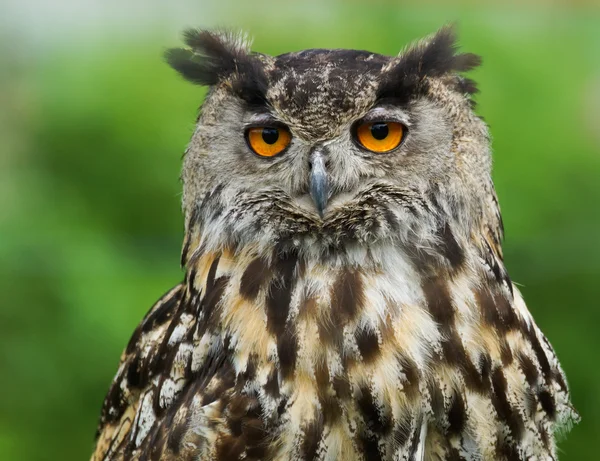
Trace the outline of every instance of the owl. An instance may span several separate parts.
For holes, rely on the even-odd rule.
[[[93,460],[262,460],[378,461],[383,460],[556,460],[555,434],[577,420],[563,372],[552,347],[534,321],[504,265],[502,252],[503,224],[491,176],[490,132],[474,111],[475,83],[462,75],[480,63],[478,56],[458,51],[453,27],[446,27],[392,57],[365,51],[337,49],[312,49],[275,56],[252,52],[244,35],[193,30],[184,33],[188,48],[168,50],[166,61],[187,80],[209,88],[185,155],[182,175],[185,230],[182,256],[185,278],[152,307],[130,339],[103,405]]]

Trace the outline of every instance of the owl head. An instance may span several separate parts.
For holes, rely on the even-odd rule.
[[[446,27],[392,57],[365,51],[337,49],[313,49],[273,56],[252,52],[244,36],[227,33],[190,30],[185,33],[186,49],[172,49],[165,54],[169,64],[190,82],[210,86],[186,154],[182,173],[187,235],[195,235],[206,248],[253,246],[259,249],[293,247],[323,257],[333,254],[351,254],[350,249],[370,249],[390,244],[403,246],[412,251],[450,252],[472,239],[473,234],[487,228],[500,239],[501,225],[490,173],[490,153],[487,127],[473,112],[474,83],[460,74],[480,64],[477,55],[458,53],[453,28]]]

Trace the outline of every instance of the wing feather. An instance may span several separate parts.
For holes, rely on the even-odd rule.
[[[93,461],[111,459],[124,446],[133,426],[143,389],[153,380],[155,374],[146,366],[157,361],[160,351],[161,345],[167,341],[173,318],[179,310],[180,304],[184,290],[184,284],[179,284],[167,292],[153,305],[135,331],[121,357],[119,367],[104,401],[97,433],[96,449],[92,457]]]

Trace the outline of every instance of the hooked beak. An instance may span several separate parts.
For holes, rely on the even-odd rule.
[[[329,197],[329,183],[325,166],[325,160],[321,151],[315,151],[311,154],[310,161],[311,170],[310,177],[310,195],[314,202],[320,217],[323,218],[324,213]]]

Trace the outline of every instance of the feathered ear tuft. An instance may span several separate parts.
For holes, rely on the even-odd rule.
[[[264,101],[267,85],[267,81],[261,62],[250,51],[250,41],[245,34],[226,31],[218,32],[190,29],[184,32],[184,41],[191,49],[176,48],[167,50],[165,57],[168,64],[189,81],[196,84],[212,86],[223,80],[231,80],[233,90],[241,97],[249,102]]]
[[[429,76],[438,77],[451,72],[466,72],[476,67],[481,64],[481,58],[475,54],[469,53],[458,53],[458,49],[456,32],[453,26],[444,26],[430,38],[416,44],[400,55],[400,65],[418,74],[422,77]]]
[[[381,87],[382,93],[401,89],[405,91],[416,86],[427,77],[440,77],[447,74],[465,72],[481,65],[481,58],[477,55],[470,53],[458,53],[457,37],[453,26],[449,25],[443,27],[432,36],[409,47],[399,54],[394,65],[389,69]],[[473,81],[463,79],[467,83],[461,88],[468,93],[475,93],[477,90]]]

